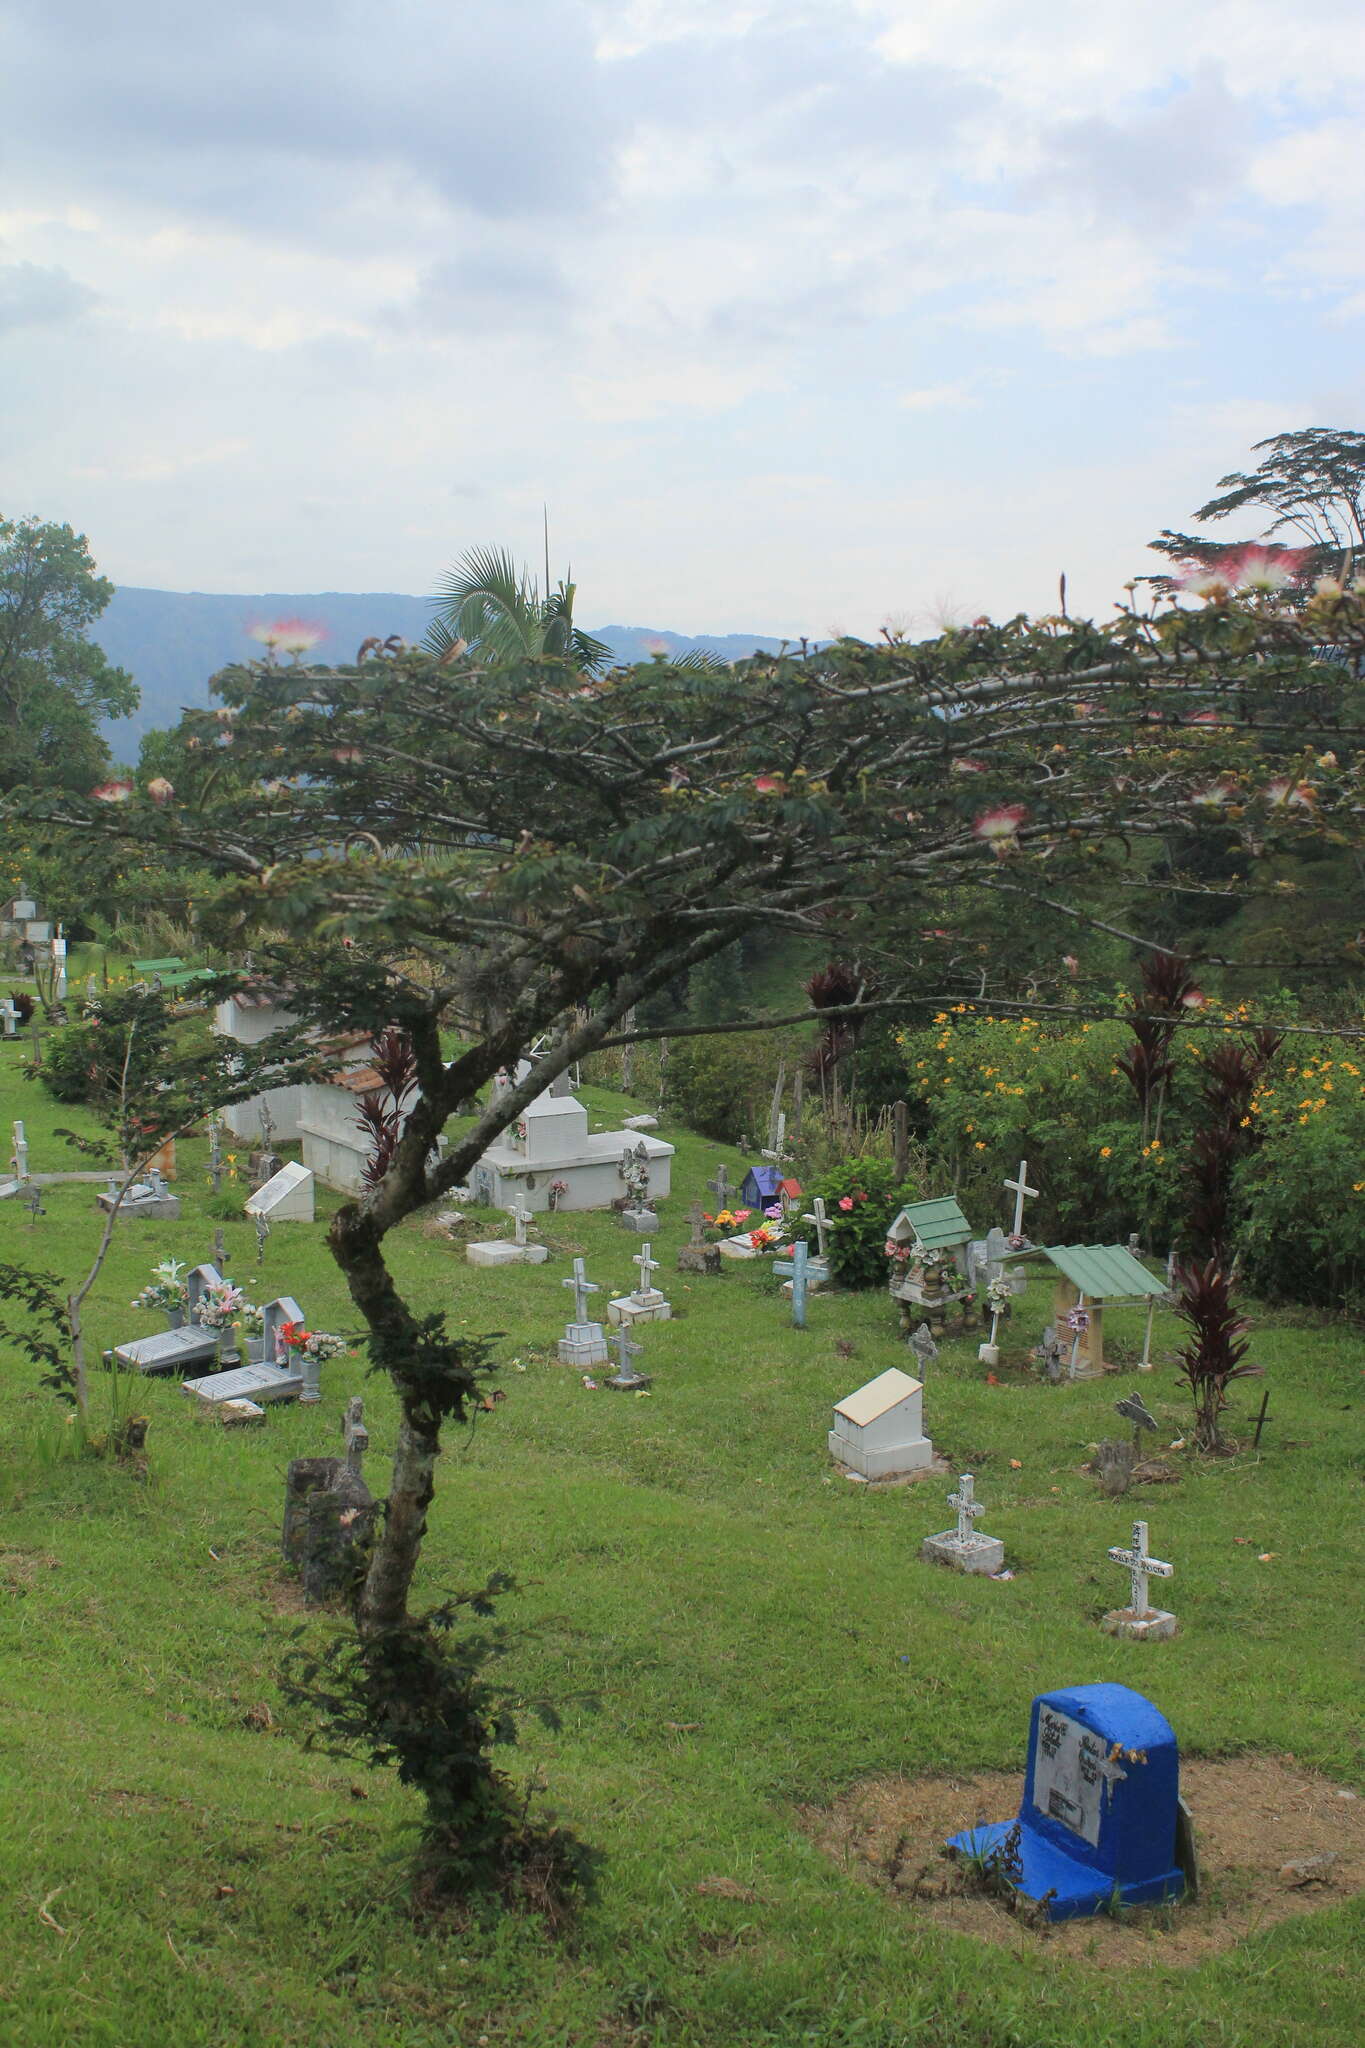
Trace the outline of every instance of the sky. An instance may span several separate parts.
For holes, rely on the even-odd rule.
[[[1365,180],[1360,177],[1365,17],[1358,0],[945,0],[387,0],[383,7],[340,0],[4,0],[0,10],[0,512],[71,522],[116,582],[184,590],[429,590],[465,547],[494,543],[534,562],[548,505],[554,573],[573,570],[580,618],[683,630],[829,634],[1052,609],[1064,569],[1074,609],[1104,613],[1129,577],[1157,565],[1145,542],[1189,517],[1260,437],[1306,424],[1365,428]]]

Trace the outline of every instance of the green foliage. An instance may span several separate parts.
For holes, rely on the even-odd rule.
[[[611,647],[574,625],[573,612],[577,586],[564,580],[552,592],[547,585],[544,597],[530,572],[519,568],[506,550],[472,548],[456,563],[439,588],[436,618],[427,636],[426,646],[437,655],[448,656],[460,641],[470,645],[482,661],[517,662],[542,657],[569,662],[586,673],[602,669],[612,661]]]
[[[147,1093],[160,1080],[167,1058],[171,1024],[165,999],[135,987],[106,990],[84,1007],[78,1019],[49,1033],[43,1041],[41,1066],[36,1069],[37,1078],[54,1100],[66,1104],[82,1103],[103,1114],[117,1108],[123,1087],[131,1094]]]
[[[1234,1201],[1239,1220],[1235,1242],[1247,1287],[1269,1299],[1358,1312],[1365,1304],[1365,1092],[1362,1088],[1360,1048],[1352,1042],[1326,1041],[1312,1059],[1281,1057],[1254,1111],[1264,1131],[1260,1147],[1234,1171]]]
[[[807,1190],[810,1197],[823,1196],[831,1228],[829,1255],[832,1274],[841,1287],[858,1290],[886,1285],[887,1277],[886,1239],[889,1228],[903,1204],[920,1198],[926,1190],[910,1183],[898,1184],[892,1163],[875,1157],[845,1164],[825,1174]]]
[[[739,945],[736,943],[715,954],[692,969],[687,981],[687,1020],[691,1024],[712,1025],[741,1020],[749,1014]]]
[[[76,1406],[76,1384],[71,1361],[65,1309],[58,1278],[50,1273],[37,1273],[21,1265],[0,1258],[0,1302],[19,1308],[23,1319],[17,1322],[0,1320],[0,1340],[11,1345],[41,1369],[40,1383],[70,1405]]]
[[[766,1129],[776,1069],[784,1048],[794,1058],[802,1051],[798,1040],[777,1032],[751,1032],[675,1039],[670,1043],[665,1082],[665,1103],[669,1110],[692,1128],[731,1146]]]
[[[113,585],[97,575],[85,539],[68,527],[28,519],[0,523],[0,790],[49,784],[84,790],[107,769],[110,753],[97,728],[100,718],[125,715],[136,707],[137,691],[128,675],[110,665],[101,649],[88,639],[87,630],[113,597]]]

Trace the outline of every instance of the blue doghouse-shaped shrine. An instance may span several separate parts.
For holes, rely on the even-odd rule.
[[[991,1823],[953,1836],[948,1847],[976,1860],[1000,1851],[1017,1825],[1017,1863],[1011,1873],[1017,1888],[1055,1920],[1090,1915],[1113,1904],[1154,1904],[1180,1897],[1186,1884],[1177,1860],[1179,1766],[1176,1736],[1164,1716],[1142,1695],[1119,1683],[1102,1683],[1050,1692],[1033,1700],[1024,1800],[1017,1821]]]

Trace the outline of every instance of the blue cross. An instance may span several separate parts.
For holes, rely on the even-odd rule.
[[[772,1271],[778,1278],[792,1278],[792,1318],[794,1327],[805,1329],[806,1321],[808,1244],[803,1239],[793,1244],[791,1260],[774,1261]]]

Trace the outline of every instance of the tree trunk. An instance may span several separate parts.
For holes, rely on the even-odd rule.
[[[371,1635],[402,1624],[408,1616],[408,1597],[426,1528],[426,1514],[434,1494],[434,1468],[440,1449],[439,1429],[416,1420],[404,1398],[393,1462],[391,1487],[356,1610],[356,1623],[362,1635]]]

